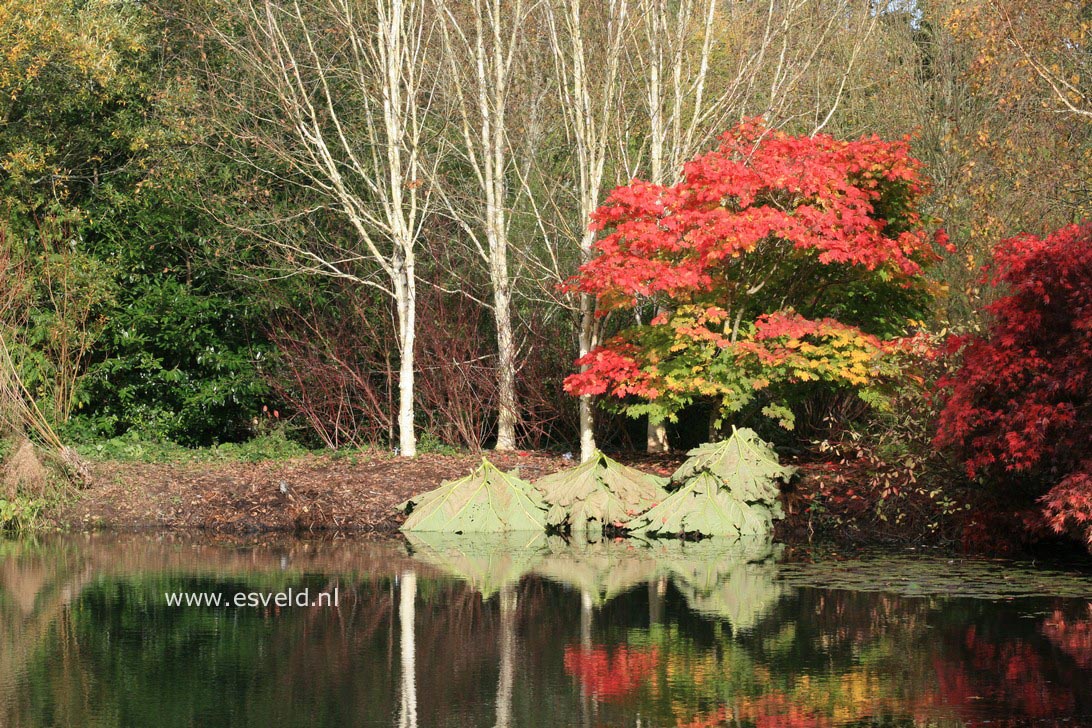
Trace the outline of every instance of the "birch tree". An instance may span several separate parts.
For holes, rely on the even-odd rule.
[[[225,148],[273,184],[295,186],[312,202],[312,208],[295,213],[300,216],[318,211],[341,216],[353,233],[345,239],[332,240],[318,225],[306,236],[289,236],[282,220],[247,230],[294,272],[335,276],[381,290],[392,299],[395,310],[399,364],[399,453],[406,457],[416,455],[414,424],[414,353],[416,301],[415,244],[431,204],[430,187],[422,182],[430,173],[423,151],[431,80],[423,72],[431,22],[424,0],[330,0],[314,5],[276,0],[249,0],[240,7],[233,4],[221,8],[235,24],[218,18],[208,24],[229,60],[211,76],[211,101],[222,126]]]
[[[466,201],[442,182],[438,185],[447,212],[458,222],[488,271],[492,292],[492,308],[497,347],[498,416],[496,450],[514,450],[519,413],[516,395],[516,349],[512,318],[512,283],[509,259],[511,212],[521,188],[510,184],[513,158],[509,108],[509,97],[529,4],[523,0],[436,0],[441,22],[444,58],[441,68],[458,127],[457,152],[471,173],[470,185],[475,193]]]
[[[564,126],[566,141],[571,148],[575,179],[573,224],[561,234],[577,243],[581,263],[591,260],[596,233],[589,228],[590,217],[601,201],[608,158],[616,132],[624,97],[623,61],[630,35],[632,0],[600,0],[585,7],[580,0],[547,0],[543,5],[546,36],[553,63],[553,78],[558,96],[560,118]],[[599,343],[594,298],[582,293],[579,298],[578,353],[582,357]],[[594,427],[591,397],[581,396],[578,403],[581,461],[587,461],[595,452]]]

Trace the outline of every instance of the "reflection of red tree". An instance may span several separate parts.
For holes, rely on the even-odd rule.
[[[1006,707],[1011,715],[1032,718],[1047,718],[1063,714],[1074,709],[1074,695],[1050,681],[1044,673],[1044,662],[1031,645],[1021,640],[993,643],[979,636],[972,625],[966,630],[964,644],[967,651],[967,659],[957,662],[936,657],[933,661],[939,684],[941,704],[957,708],[975,704],[976,700],[984,699],[993,705]]]
[[[748,709],[753,717],[756,728],[822,728],[833,725],[832,717],[819,715],[807,707],[798,703],[788,696],[779,692],[773,692],[762,696],[752,702]]]
[[[609,653],[607,648],[601,646],[585,649],[577,645],[570,645],[565,647],[564,658],[565,671],[579,680],[587,692],[598,700],[607,701],[621,698],[633,692],[648,678],[659,662],[658,650],[633,650],[622,644]]]
[[[1043,634],[1054,644],[1074,660],[1077,665],[1084,669],[1092,669],[1092,604],[1089,604],[1089,618],[1067,619],[1061,610],[1055,610],[1052,616],[1044,622],[1041,629]]]

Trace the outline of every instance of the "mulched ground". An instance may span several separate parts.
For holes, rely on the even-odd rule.
[[[311,456],[291,460],[254,463],[192,463],[162,464],[99,462],[91,464],[92,485],[49,514],[50,521],[64,530],[105,529],[123,531],[201,529],[223,533],[284,532],[394,532],[403,520],[395,507],[413,495],[433,489],[444,480],[465,476],[480,463],[480,455],[421,455],[411,460],[378,453],[347,457]],[[491,461],[504,470],[518,469],[521,478],[533,480],[573,464],[550,452],[489,453]],[[685,458],[679,455],[629,457],[625,461],[650,472],[669,474]]]
[[[465,476],[481,463],[481,455],[424,455],[405,460],[380,451],[337,458],[315,455],[297,459],[251,463],[232,462],[156,464],[106,461],[91,463],[92,484],[49,512],[46,518],[61,530],[157,531],[199,531],[228,536],[275,532],[301,534],[344,533],[385,535],[395,533],[404,519],[395,507],[414,495],[436,488],[445,480]],[[895,517],[877,520],[876,494],[866,487],[871,470],[863,464],[796,461],[800,473],[782,493],[787,518],[776,523],[775,537],[791,545],[830,541],[853,547],[870,544],[953,543],[959,540],[962,518],[939,518],[930,502],[919,514],[913,511],[922,504],[908,499],[903,505],[911,516],[896,524]],[[518,469],[519,476],[532,481],[575,463],[549,452],[520,451],[509,453],[487,453],[492,462],[504,470]],[[666,455],[616,454],[618,460],[650,473],[669,476],[687,456],[680,451]],[[839,482],[836,493],[862,493],[833,501],[823,494],[833,480]],[[818,511],[811,507],[816,501],[824,506]]]

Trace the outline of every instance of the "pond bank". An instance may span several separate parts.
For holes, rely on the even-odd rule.
[[[403,519],[395,507],[410,496],[435,488],[444,480],[465,475],[478,465],[481,456],[469,454],[423,454],[410,461],[382,452],[341,455],[319,455],[255,462],[186,462],[152,463],[102,460],[90,463],[93,485],[45,513],[47,525],[63,530],[161,531],[202,530],[220,533],[303,532],[394,533]],[[832,463],[800,462],[800,473],[783,493],[787,518],[777,524],[776,538],[791,545],[830,540],[858,546],[883,544],[957,546],[963,515],[919,512],[913,519],[896,522],[899,505],[889,498],[890,519],[878,520],[876,507],[867,492],[865,475],[839,465],[835,495],[831,495]],[[554,452],[518,451],[509,453],[488,452],[489,458],[504,471],[517,468],[521,477],[532,481],[573,464]],[[619,457],[625,463],[657,475],[668,475],[686,458],[682,452],[658,456],[633,454]],[[928,504],[906,503],[927,510]]]
[[[378,452],[340,456],[312,455],[292,459],[255,462],[201,462],[155,463],[102,461],[91,463],[92,485],[47,513],[47,523],[63,530],[106,529],[120,531],[199,529],[226,533],[339,531],[350,532],[395,532],[402,521],[394,507],[412,495],[438,487],[443,480],[463,476],[481,462],[478,455],[465,454],[453,455],[423,454],[410,461]],[[535,479],[571,464],[557,454],[537,452],[488,453],[491,460],[506,471],[517,467],[522,478]]]

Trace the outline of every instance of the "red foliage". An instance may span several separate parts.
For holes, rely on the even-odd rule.
[[[584,266],[572,285],[579,290],[598,295],[605,304],[624,305],[634,296],[663,291],[674,297],[711,288],[717,268],[771,240],[787,241],[797,249],[818,251],[819,262],[860,265],[872,270],[883,267],[908,276],[920,272],[920,262],[934,256],[931,242],[919,228],[920,216],[910,208],[900,212],[900,232],[888,229],[889,221],[878,215],[875,205],[893,185],[901,185],[908,202],[925,192],[919,162],[910,156],[908,142],[886,142],[874,136],[844,142],[827,135],[791,136],[751,120],[722,135],[719,148],[684,165],[684,181],[670,188],[639,181],[613,191],[593,217],[593,227],[610,231],[596,244],[600,255]]]
[[[874,136],[843,142],[828,135],[792,136],[751,119],[723,135],[717,148],[685,164],[682,182],[668,187],[636,180],[613,191],[593,216],[593,227],[605,233],[596,244],[598,254],[568,284],[569,288],[597,296],[600,314],[637,305],[642,297],[656,297],[667,312],[610,340],[577,362],[582,370],[566,379],[566,390],[573,394],[639,398],[656,402],[667,416],[696,397],[719,399],[728,408],[738,408],[753,392],[777,382],[831,381],[841,385],[865,386],[874,372],[879,341],[862,333],[863,320],[849,323],[828,317],[841,287],[895,284],[903,292],[920,287],[922,264],[938,258],[935,246],[946,247],[946,235],[928,236],[917,206],[926,189],[920,163],[910,155],[908,141],[886,142]],[[719,366],[748,372],[734,381],[713,363],[719,358]]]
[[[622,698],[639,688],[660,662],[657,650],[632,650],[624,645],[615,648],[612,655],[605,647],[598,646],[588,649],[573,644],[565,647],[564,664],[566,672],[576,677],[594,698],[605,702]]]
[[[960,352],[962,363],[958,371],[940,382],[951,393],[940,418],[936,444],[957,448],[971,477],[986,475],[1036,479],[1054,487],[1041,499],[1048,521],[1058,533],[1072,526],[1092,544],[1092,459],[1087,458],[1092,434],[1092,224],[1068,226],[1044,238],[1024,235],[1003,242],[996,252],[989,281],[1007,287],[1008,293],[987,308],[993,321],[986,336],[954,338],[949,345],[951,353]]]

